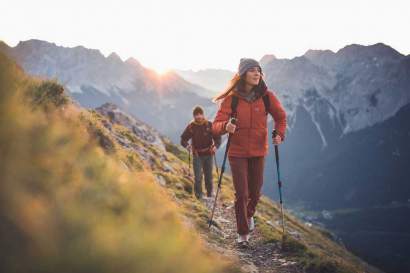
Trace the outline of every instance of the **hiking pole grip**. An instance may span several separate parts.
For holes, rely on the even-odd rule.
[[[236,125],[237,123],[237,118],[235,117],[231,117],[229,121],[231,124]],[[229,133],[228,139],[229,141],[230,136],[234,133]]]
[[[229,148],[230,147],[231,137],[233,134],[234,133],[229,133],[227,142],[226,147],[226,148],[223,161],[221,168],[221,173],[219,182],[221,181],[223,173],[225,169],[225,165]],[[236,125],[237,121],[237,118],[235,117],[231,117],[229,122],[235,125]],[[218,187],[220,187],[220,183],[218,183]]]
[[[272,134],[272,138],[275,138],[278,134],[276,130],[277,129],[273,129]]]

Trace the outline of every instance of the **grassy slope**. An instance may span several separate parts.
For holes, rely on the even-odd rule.
[[[234,266],[221,260],[205,250],[195,234],[187,232],[179,217],[179,209],[164,190],[157,185],[151,172],[144,169],[139,158],[119,148],[117,143],[104,134],[104,129],[92,114],[73,105],[57,83],[48,81],[44,82],[27,77],[17,66],[0,53],[0,242],[0,272],[192,272],[192,267],[197,272],[237,272]],[[131,168],[124,165],[121,161],[129,163]]]

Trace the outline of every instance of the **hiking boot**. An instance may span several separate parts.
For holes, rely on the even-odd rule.
[[[208,197],[206,196],[202,196],[204,197],[201,197],[200,201],[205,204],[209,204],[211,201],[212,200]]]
[[[213,191],[211,194],[207,194],[207,197],[210,198],[214,198],[215,197],[215,193]]]
[[[249,239],[249,234],[243,235],[238,234],[238,237],[236,241],[238,247],[243,248],[248,248],[250,246]]]
[[[253,232],[253,231],[255,227],[254,218],[253,216],[249,218],[248,221],[249,231],[252,232]]]
[[[199,200],[203,200],[203,195],[201,194],[195,194],[195,197]]]
[[[244,241],[240,242],[237,242],[237,245],[239,248],[246,249],[250,247],[250,245],[249,241]]]

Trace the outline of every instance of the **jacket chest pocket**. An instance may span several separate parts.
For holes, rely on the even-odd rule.
[[[251,104],[241,100],[238,102],[237,111],[237,120],[238,118],[237,124],[238,128],[251,128]]]
[[[265,107],[262,98],[261,98],[251,104],[252,118],[252,127],[257,128],[266,128],[267,124],[267,117]]]

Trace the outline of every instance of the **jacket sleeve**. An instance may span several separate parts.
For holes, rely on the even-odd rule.
[[[221,135],[215,135],[212,131],[212,136],[214,144],[216,147],[216,149],[217,147],[218,149],[221,144]]]
[[[227,133],[225,127],[229,120],[231,113],[231,106],[230,108],[231,100],[231,96],[227,96],[229,97],[224,98],[218,110],[215,118],[213,122],[212,123],[212,129],[213,135],[218,136],[220,136],[226,133]]]
[[[269,112],[272,116],[274,120],[275,124],[275,129],[280,136],[281,136],[282,140],[282,142],[285,138],[287,123],[287,116],[285,110],[282,105],[281,103],[276,96],[272,91],[268,91],[270,102]]]
[[[190,124],[188,124],[188,125],[183,132],[180,137],[181,138],[180,143],[182,146],[186,148],[188,146],[188,142],[192,137],[192,132],[190,128]]]

